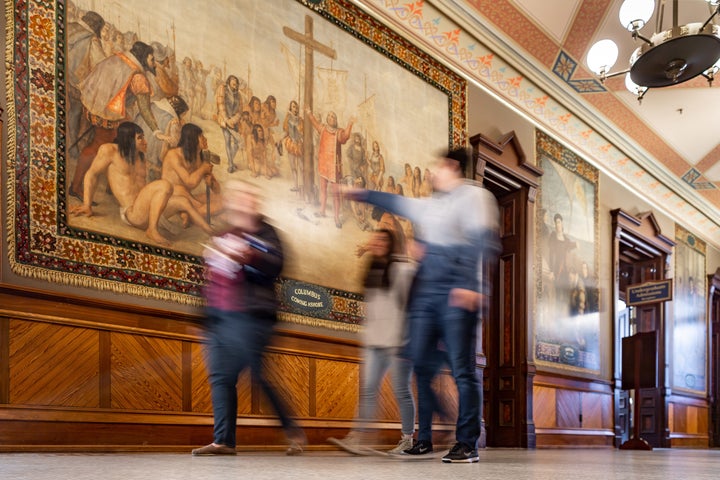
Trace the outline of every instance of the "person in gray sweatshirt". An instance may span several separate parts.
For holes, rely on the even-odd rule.
[[[383,379],[389,370],[393,388],[401,418],[401,439],[389,453],[400,454],[412,447],[415,419],[415,404],[411,389],[412,364],[408,358],[402,354],[408,341],[408,331],[405,310],[409,290],[415,271],[415,265],[408,258],[395,255],[395,235],[389,229],[378,229],[373,234],[365,249],[373,256],[364,279],[364,291],[366,312],[361,334],[363,349],[363,357],[358,414],[358,425],[339,444],[359,451],[370,441],[367,423],[376,417],[377,399]]]
[[[499,214],[496,200],[488,190],[464,178],[465,167],[472,157],[466,148],[458,148],[443,152],[433,169],[432,178],[434,193],[430,198],[410,198],[383,192],[346,188],[345,193],[351,200],[368,202],[408,219],[414,224],[417,239],[424,247],[408,303],[408,317],[410,336],[407,352],[414,366],[418,391],[418,414],[419,426],[417,443],[404,453],[419,455],[432,452],[432,417],[435,407],[432,381],[440,367],[438,349],[443,348],[458,390],[459,400],[456,428],[456,443],[442,461],[448,463],[478,461],[477,444],[480,433],[481,394],[475,359],[479,314],[487,304],[491,289],[490,279],[481,277],[482,266],[497,259],[500,251],[499,232]]]

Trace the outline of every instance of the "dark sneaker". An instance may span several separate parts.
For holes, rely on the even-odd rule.
[[[404,451],[405,454],[412,455],[421,455],[428,454],[433,452],[433,447],[431,442],[424,440],[418,440],[412,447]]]
[[[457,442],[448,453],[442,457],[442,462],[447,463],[474,463],[479,461],[477,449],[469,447],[468,445],[462,442]]]

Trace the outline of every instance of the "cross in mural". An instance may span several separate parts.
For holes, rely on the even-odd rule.
[[[306,15],[305,18],[305,34],[298,32],[286,26],[283,27],[283,33],[288,37],[304,46],[305,54],[304,96],[306,107],[312,109],[313,104],[313,87],[314,53],[316,51],[325,55],[334,60],[337,58],[336,51],[330,47],[322,44],[313,38],[313,19]],[[312,129],[310,127],[308,118],[306,116],[303,132],[303,144],[306,146],[303,152],[303,179],[302,192],[303,198],[307,201],[313,200],[314,171],[313,166],[312,150],[310,147],[313,143]]]

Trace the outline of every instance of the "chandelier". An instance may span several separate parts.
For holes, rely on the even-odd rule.
[[[710,86],[720,67],[720,27],[712,21],[720,11],[720,0],[706,0],[710,10],[710,17],[703,23],[697,22],[678,26],[678,0],[673,0],[673,23],[672,28],[654,33],[648,38],[640,32],[652,16],[655,9],[655,0],[624,0],[619,12],[620,23],[631,32],[633,40],[642,42],[630,56],[628,69],[616,72],[610,72],[618,57],[618,47],[612,40],[606,39],[600,40],[592,46],[587,55],[587,66],[597,75],[602,83],[607,78],[625,74],[625,87],[641,101],[648,89],[670,86],[682,83],[700,75],[705,76]],[[662,22],[665,0],[657,0],[659,5],[657,22],[658,30]]]

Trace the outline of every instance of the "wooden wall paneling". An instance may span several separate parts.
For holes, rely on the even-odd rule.
[[[169,336],[173,335],[193,337],[196,341],[201,334],[200,319],[197,315],[185,314],[177,312],[120,304],[76,296],[56,295],[46,291],[18,287],[0,283],[0,304],[6,312],[13,312],[17,318],[31,318],[40,321],[93,328],[120,329],[131,330],[137,333],[145,332],[151,334]]]
[[[380,420],[389,420],[399,418],[399,409],[393,392],[391,375],[388,372],[381,384],[380,390],[378,394],[377,403],[377,418]]]
[[[557,426],[563,428],[581,428],[581,423],[580,419],[581,413],[581,392],[559,389],[556,396]]]
[[[98,353],[98,333],[90,330],[22,320],[11,320],[9,331],[9,403],[16,404],[73,407],[99,407],[100,399]]]
[[[100,383],[100,407],[110,409],[112,401],[111,382],[112,369],[111,360],[111,331],[101,330],[98,333],[98,347]]]
[[[238,376],[237,391],[238,398],[237,403],[238,416],[257,414],[259,409],[257,402],[258,396],[253,385],[251,372],[247,368]],[[212,404],[210,398],[209,413],[212,413]],[[208,382],[208,395],[210,395],[210,387]]]
[[[316,416],[324,418],[345,419],[353,419],[356,413],[359,391],[359,365],[355,363],[317,359],[316,364]]]
[[[212,413],[212,407],[209,382],[206,368],[205,355],[205,351],[203,345],[199,343],[188,342],[190,346],[190,354],[191,358],[190,375],[191,378],[189,395],[191,400],[191,406],[190,411],[201,413]],[[239,398],[238,404],[239,408],[244,404]],[[240,381],[237,385],[244,385]]]
[[[689,433],[687,421],[687,411],[688,409],[686,405],[674,404],[673,407],[674,412],[673,419],[673,423],[670,424],[671,431],[686,433]]]
[[[274,353],[268,353],[264,361],[265,374],[267,379],[276,390],[281,399],[285,402],[294,416],[308,417],[310,413],[309,402],[310,393],[309,388],[309,363],[308,358],[299,356]],[[259,413],[264,414],[274,415],[274,411],[265,397]]]
[[[707,436],[709,431],[710,423],[710,413],[708,408],[701,407],[696,409],[697,415],[696,421],[697,421],[696,433],[701,436]],[[704,446],[709,447],[709,437],[708,439],[708,443]]]
[[[0,285],[0,360],[8,359],[0,365],[0,404],[0,451],[186,451],[212,439],[212,408],[200,329],[188,319],[177,320],[165,312],[73,298],[70,305],[50,293],[28,292]],[[280,325],[267,357],[269,377],[291,402],[295,414],[308,435],[311,449],[333,449],[326,442],[327,436],[343,434],[353,425],[358,399],[360,350],[356,340],[281,329]],[[282,449],[284,440],[276,418],[254,389],[250,374],[246,370],[238,379],[238,438],[241,450]],[[389,380],[385,380],[380,397],[381,412],[377,426],[381,429],[378,446],[392,446],[397,440],[399,416]],[[457,412],[457,395],[452,377],[445,370],[437,377],[435,385],[451,420],[438,418],[437,432],[451,431]]]
[[[458,412],[458,391],[454,379],[449,371],[445,370],[434,378],[432,386],[434,390],[441,409],[444,412],[445,418],[435,415],[433,422],[434,427],[436,423],[452,423],[454,427]]]
[[[614,398],[611,394],[610,396],[604,396],[602,404],[602,428],[607,429],[614,431],[614,414],[613,410],[614,402]]]
[[[181,344],[182,348],[181,379],[182,387],[181,385],[182,399],[182,410],[188,412],[192,411],[192,343],[184,340]]]
[[[308,359],[308,378],[309,400],[309,417],[318,417],[317,408],[317,362],[316,358],[310,357]]]
[[[182,341],[119,333],[111,333],[111,406],[116,409],[173,411],[182,411]]]
[[[533,415],[536,428],[550,428],[557,427],[557,411],[555,407],[557,402],[556,397],[557,389],[544,387],[536,385],[533,390],[534,392],[533,400],[534,410]]]
[[[537,375],[534,387],[534,415],[538,447],[581,447],[606,448],[613,446],[614,436],[613,395],[611,385],[606,382],[553,376],[545,374]]]
[[[687,432],[691,434],[698,434],[700,425],[699,418],[699,408],[692,406],[688,406],[686,416]]]
[[[584,428],[599,429],[604,428],[603,415],[603,396],[598,394],[590,393],[583,393],[581,397],[581,410],[580,425]]]
[[[688,397],[676,394],[672,396],[668,406],[668,424],[670,431],[671,446],[678,447],[708,448],[711,444],[710,431],[710,408],[704,399],[693,397]]]
[[[10,326],[10,319],[4,316],[0,316],[0,404],[9,404],[9,379],[10,373],[9,360]]]

